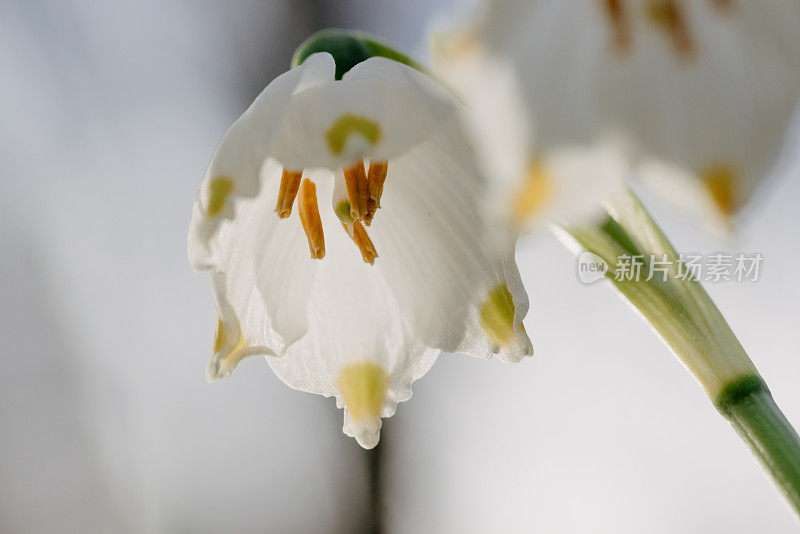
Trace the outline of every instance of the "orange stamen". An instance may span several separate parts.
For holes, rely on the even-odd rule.
[[[361,252],[362,258],[365,263],[374,264],[375,260],[378,256],[377,252],[374,245],[363,226],[360,222],[354,222],[352,228],[344,223],[341,224],[350,236]]]
[[[369,197],[367,203],[367,212],[364,221],[368,227],[371,223],[376,212],[380,207],[380,201],[382,194],[383,188],[388,172],[388,161],[371,161],[369,167],[367,179]]]
[[[613,36],[613,46],[620,52],[625,52],[629,47],[631,38],[628,18],[622,0],[602,0],[603,7],[607,14],[612,26]]]
[[[304,179],[300,187],[299,198],[299,213],[302,226],[307,237],[312,259],[323,259],[325,255],[325,251],[324,234],[316,197],[316,188],[314,183],[307,179]]]
[[[277,203],[275,211],[281,218],[286,218],[290,216],[293,204],[297,195],[300,185],[302,175],[302,171],[290,171],[283,169],[278,197]]]
[[[664,29],[669,35],[672,40],[676,52],[681,55],[688,55],[692,52],[693,46],[691,38],[682,9],[679,4],[678,0],[651,0],[648,4],[647,9],[648,15],[653,22]]]
[[[367,176],[364,167],[363,159],[359,161],[349,168],[343,168],[343,172],[348,195],[351,206],[351,217],[356,221],[363,219],[367,214],[367,209],[369,194]]]

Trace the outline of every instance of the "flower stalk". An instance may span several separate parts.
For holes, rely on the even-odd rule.
[[[731,384],[726,394],[716,399],[715,403],[718,409],[728,420],[772,478],[796,512],[800,515],[800,441],[797,434],[777,405],[763,380],[744,379]]]
[[[716,408],[728,420],[778,486],[796,512],[800,515],[800,438],[775,403],[766,384],[719,310],[633,192],[627,191],[606,203],[607,219],[597,224],[557,227],[556,232],[563,242],[577,253],[584,251],[591,252],[615,288],[631,303],[699,382]],[[643,276],[619,276],[631,260],[638,261]],[[653,262],[660,262],[658,272],[654,275]]]

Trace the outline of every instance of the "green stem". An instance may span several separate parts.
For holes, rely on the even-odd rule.
[[[800,438],[776,404],[769,390],[759,377],[748,376],[730,384],[722,393],[716,403],[719,410],[730,422],[740,436],[770,475],[796,512],[800,515]]]
[[[797,434],[775,403],[764,381],[720,311],[696,278],[680,275],[685,265],[677,252],[632,191],[609,200],[605,207],[610,218],[604,222],[564,228],[557,235],[578,253],[582,249],[595,255],[591,260],[606,263],[606,278],[633,305],[658,333],[667,345],[699,382],[719,411],[728,419],[785,496],[798,515],[800,515],[800,441]],[[615,276],[621,267],[629,266],[632,255],[637,257],[645,269],[658,261],[670,265],[663,277]]]
[[[367,457],[369,499],[368,521],[363,532],[370,534],[382,534],[384,531],[384,503],[385,453],[383,444],[386,439],[386,431],[384,427],[382,439],[374,449],[366,451]]]

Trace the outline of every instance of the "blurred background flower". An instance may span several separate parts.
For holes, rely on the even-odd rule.
[[[795,37],[800,26],[800,4],[784,0],[730,2],[713,0],[579,1],[547,0],[485,0],[467,21],[432,35],[438,72],[477,112],[479,138],[483,147],[501,144],[493,159],[514,160],[510,146],[523,145],[516,177],[523,197],[533,181],[541,198],[543,175],[551,175],[551,182],[570,182],[548,157],[557,148],[593,145],[599,139],[616,139],[635,165],[634,178],[663,193],[664,199],[700,218],[703,224],[723,233],[776,163],[800,93],[800,41]],[[532,161],[542,168],[525,179],[524,167]],[[503,163],[490,162],[490,175],[503,175]],[[515,203],[516,219],[525,220],[525,212]],[[502,142],[514,136],[520,137],[514,143]],[[562,186],[574,197],[574,187]]]
[[[341,420],[333,401],[294,392],[282,385],[259,360],[245,361],[234,379],[210,386],[203,379],[216,319],[205,278],[191,274],[184,250],[192,197],[220,135],[274,76],[286,70],[292,51],[311,31],[330,26],[364,28],[411,50],[424,39],[431,13],[465,7],[455,0],[391,2],[383,0],[339,2],[315,0],[198,2],[172,0],[104,3],[54,0],[1,3],[0,167],[4,186],[0,201],[2,371],[0,385],[0,532],[356,532],[369,530],[368,457],[339,431]],[[647,326],[605,287],[580,285],[571,254],[553,239],[523,245],[516,255],[533,304],[525,324],[538,355],[518,366],[445,356],[415,388],[415,398],[384,426],[386,527],[390,532],[751,532],[768,524],[771,532],[794,532],[795,520],[743,445]],[[680,250],[761,252],[765,259],[759,282],[709,284],[708,289],[760,369],[790,421],[800,421],[798,301],[797,267],[800,263],[796,207],[800,194],[797,157],[788,157],[735,242],[717,242],[667,211],[654,212]],[[795,133],[790,155],[800,147]]]

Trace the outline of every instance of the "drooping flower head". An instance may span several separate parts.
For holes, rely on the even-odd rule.
[[[344,431],[367,449],[377,444],[382,417],[392,416],[398,403],[411,397],[410,384],[427,372],[441,350],[517,361],[533,351],[521,323],[529,305],[514,262],[514,238],[493,239],[481,203],[486,186],[473,161],[470,146],[461,128],[459,104],[442,88],[417,69],[385,57],[368,57],[345,72],[331,54],[325,52],[301,55],[302,63],[273,81],[224,135],[212,158],[196,200],[189,236],[189,254],[194,269],[209,271],[219,318],[213,356],[208,369],[209,381],[228,376],[244,356],[263,353],[274,372],[291,387],[336,398],[345,411]]]
[[[616,138],[634,162],[637,176],[684,208],[724,223],[747,202],[759,181],[765,178],[775,163],[800,92],[800,4],[787,0],[533,0],[487,0],[471,22],[435,40],[438,72],[470,100],[495,109],[483,113],[488,116],[519,114],[536,133],[536,143],[527,147],[535,161],[545,159],[553,150],[584,145],[595,146],[599,139]],[[479,79],[501,71],[515,85],[516,99],[470,98],[481,85]],[[496,111],[511,103],[517,111]]]

